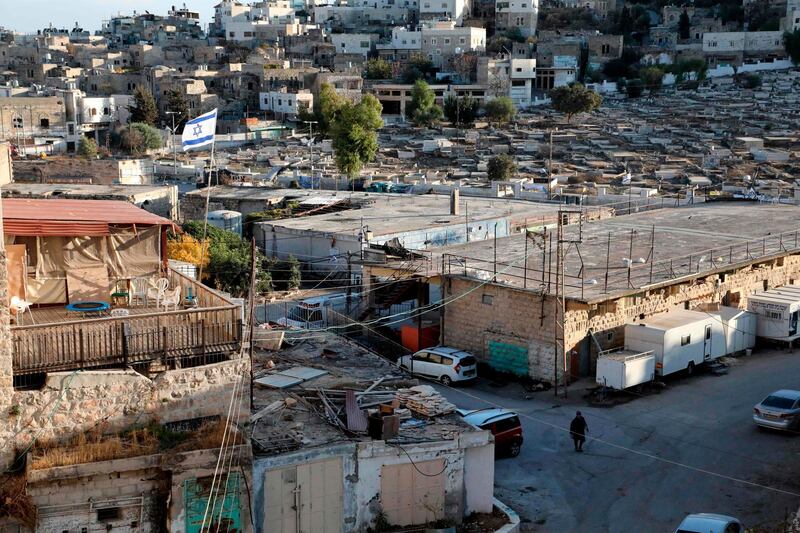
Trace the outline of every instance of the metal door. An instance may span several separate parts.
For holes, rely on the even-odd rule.
[[[203,531],[216,530],[227,533],[242,532],[241,509],[241,502],[240,497],[243,484],[239,473],[233,472],[218,477],[214,487],[214,497],[209,499],[212,483],[212,477],[184,480],[185,527],[187,533],[199,533]],[[213,507],[209,504],[213,502]]]
[[[445,476],[444,468],[445,464],[443,458],[410,464],[385,465],[381,467],[381,489],[380,502],[389,522],[393,525],[402,526],[423,524],[444,518]]]
[[[712,335],[712,329],[711,325],[705,325],[704,346],[704,359],[708,359],[711,355]]]
[[[343,525],[343,505],[342,500],[343,480],[341,459],[335,459],[293,466],[267,472],[265,482],[265,514],[264,521],[266,533],[341,533]]]

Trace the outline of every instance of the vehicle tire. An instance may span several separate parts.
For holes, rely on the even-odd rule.
[[[451,386],[452,382],[452,380],[449,376],[445,375],[442,375],[440,379],[441,384],[445,386]]]
[[[692,376],[695,372],[695,363],[693,362],[689,362],[688,366],[686,371],[688,376]]]
[[[511,457],[516,457],[520,454],[521,450],[521,442],[517,440],[515,440],[509,445],[508,450],[508,455]]]

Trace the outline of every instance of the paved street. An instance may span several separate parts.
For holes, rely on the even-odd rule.
[[[714,512],[738,517],[749,527],[760,526],[769,528],[800,507],[800,496],[772,491],[768,487],[800,494],[799,436],[760,431],[751,422],[752,407],[768,393],[779,388],[800,388],[800,352],[758,351],[749,358],[739,358],[726,376],[705,375],[673,380],[663,392],[639,397],[628,403],[608,408],[590,408],[575,389],[568,400],[554,398],[552,391],[535,393],[528,401],[518,384],[498,388],[486,382],[458,389],[439,389],[453,402],[464,408],[487,407],[486,401],[497,403],[533,418],[522,418],[526,442],[518,458],[497,459],[496,468],[496,495],[521,514],[525,531],[560,532],[672,532],[685,514],[696,512]],[[574,453],[568,434],[558,428],[567,428],[577,407],[583,412],[589,425],[589,436],[606,442],[588,440],[583,454]],[[743,480],[760,486],[750,485],[699,470]]]

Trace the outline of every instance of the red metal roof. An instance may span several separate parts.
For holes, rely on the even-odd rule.
[[[170,220],[153,214],[124,201],[66,199],[39,199],[3,198],[2,202],[3,230],[5,234],[27,236],[95,236],[110,234],[109,225],[165,226],[174,226]]]

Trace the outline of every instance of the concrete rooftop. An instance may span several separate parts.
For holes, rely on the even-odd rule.
[[[528,220],[528,225],[554,221],[558,211],[559,205],[498,198],[461,198],[459,205],[460,215],[450,215],[450,196],[440,195],[380,194],[372,193],[340,193],[339,197],[356,199],[360,201],[370,200],[371,202],[358,209],[269,222],[272,226],[288,228],[299,231],[314,231],[337,234],[358,234],[363,224],[376,236],[387,235],[465,223],[468,217],[470,222],[508,218],[521,224]],[[316,196],[320,196],[320,191],[316,191]]]
[[[600,301],[682,278],[692,278],[734,265],[753,262],[755,258],[784,254],[788,251],[800,249],[797,232],[800,228],[800,208],[794,206],[730,202],[661,209],[648,212],[583,223],[580,243],[565,244],[565,293],[571,298],[589,301]],[[490,280],[496,276],[498,282],[530,290],[555,292],[555,230],[550,230],[548,240],[554,245],[552,254],[542,249],[543,237],[540,232],[528,242],[527,284],[525,281],[525,236],[521,234],[497,240],[498,265],[494,266],[495,244],[492,240],[436,248],[431,267],[442,265],[441,257],[445,254],[445,272]],[[578,241],[578,225],[565,227],[565,239]],[[630,277],[624,258],[644,261],[632,263]],[[548,269],[551,274],[548,288]]]

